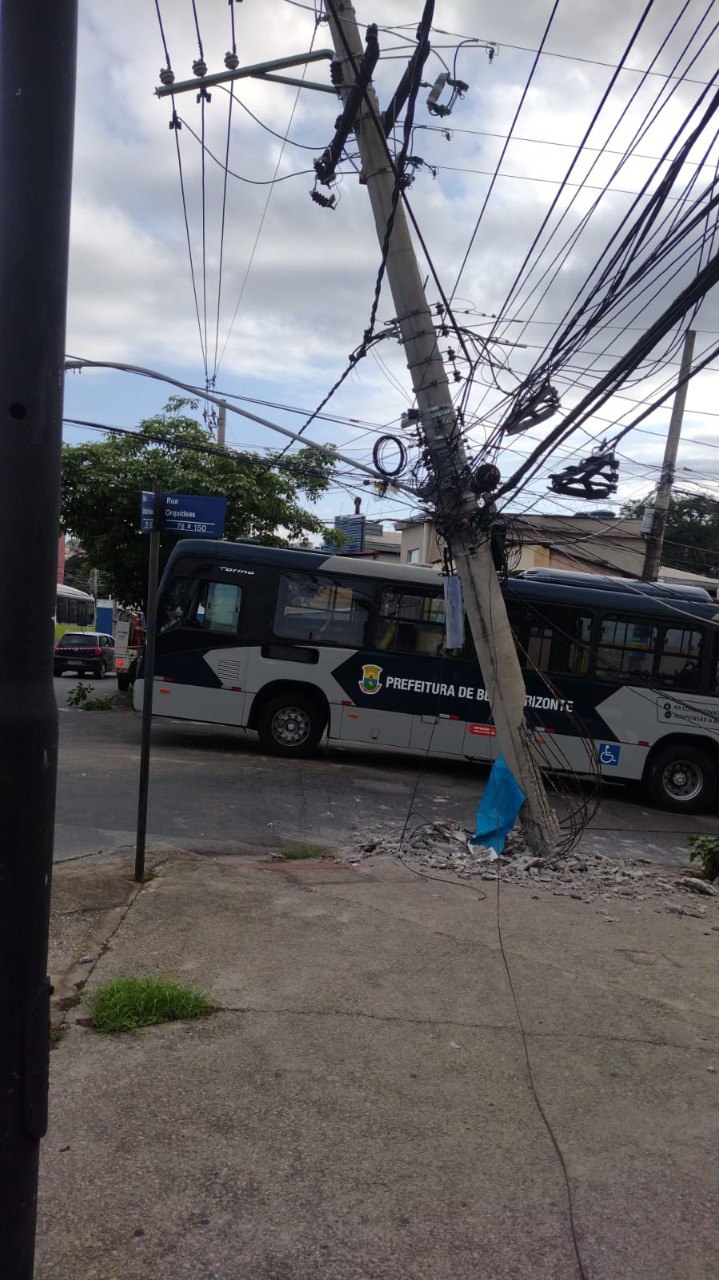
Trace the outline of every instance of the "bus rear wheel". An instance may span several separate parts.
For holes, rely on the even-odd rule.
[[[645,779],[645,789],[651,801],[659,807],[676,812],[695,812],[707,809],[716,797],[718,778],[716,766],[707,752],[689,744],[677,743],[658,750],[651,759]]]
[[[312,697],[300,692],[288,691],[268,699],[260,709],[257,722],[257,729],[262,747],[269,753],[287,757],[304,757],[312,755],[316,750],[325,728],[324,716],[317,703]]]

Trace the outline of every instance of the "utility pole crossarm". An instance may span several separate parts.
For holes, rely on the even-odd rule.
[[[537,854],[555,850],[559,832],[533,754],[533,737],[526,723],[524,682],[486,529],[481,527],[477,498],[469,483],[471,471],[458,425],[448,381],[401,199],[395,189],[396,175],[388,153],[379,105],[371,84],[364,90],[355,125],[364,181],[370,198],[380,245],[385,246],[389,225],[392,229],[386,247],[386,272],[419,411],[420,425],[436,487],[437,528],[450,543],[462,584],[467,615],[497,730],[498,747],[527,798],[522,817],[527,841]],[[347,0],[325,0],[336,56],[343,64],[345,102],[353,90],[364,53],[352,3]]]
[[[283,83],[297,84],[337,95],[337,89],[330,85],[320,85],[286,79],[272,74],[283,69],[333,59],[334,55],[333,50],[323,49],[315,51],[273,60],[187,80],[162,84],[155,89],[155,95],[159,98],[195,91],[201,87],[210,87],[232,81],[255,77],[278,80]]]

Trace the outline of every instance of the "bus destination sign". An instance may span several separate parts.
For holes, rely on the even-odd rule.
[[[165,533],[191,534],[209,538],[221,538],[224,533],[227,503],[225,498],[162,493],[159,498],[159,531]],[[140,529],[142,533],[152,532],[155,527],[155,495],[151,492],[142,492]]]

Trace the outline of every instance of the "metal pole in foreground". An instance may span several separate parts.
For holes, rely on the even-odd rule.
[[[142,883],[145,871],[145,851],[149,780],[153,688],[154,678],[160,538],[160,510],[161,492],[159,486],[154,487],[154,528],[150,535],[149,552],[148,583],[146,607],[147,630],[143,663],[143,700],[136,845],[134,880]]]
[[[47,959],[56,775],[58,718],[52,675],[59,522],[60,464],[66,297],[75,84],[77,6],[74,0],[46,0],[41,11],[24,0],[2,0],[0,7],[0,293],[0,546],[0,827],[0,1268],[4,1280],[31,1280],[33,1272],[40,1139],[46,1131],[49,1046],[49,989]],[[17,644],[18,607],[21,603],[23,643]]]

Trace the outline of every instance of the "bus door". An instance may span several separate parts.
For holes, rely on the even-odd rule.
[[[153,705],[154,714],[221,724],[240,725],[245,724],[248,650],[241,642],[240,628],[243,588],[241,583],[211,580],[207,577],[178,577],[169,580],[159,603]]]

